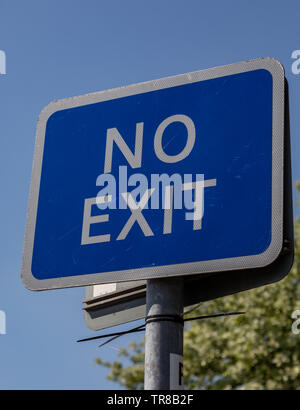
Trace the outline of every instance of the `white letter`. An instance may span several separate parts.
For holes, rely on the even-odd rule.
[[[179,114],[178,115],[174,115],[167,118],[159,125],[156,131],[154,139],[154,149],[157,157],[162,161],[168,163],[173,163],[178,162],[184,159],[189,155],[193,148],[195,141],[195,127],[193,122],[188,116]],[[174,122],[180,122],[184,124],[187,129],[187,141],[185,146],[183,150],[179,154],[175,155],[167,155],[164,151],[162,145],[162,137],[165,130],[167,126]]]
[[[102,174],[97,177],[96,184],[96,186],[103,186],[103,188],[98,192],[97,197],[97,202],[96,200],[97,205],[100,210],[104,210],[108,208],[111,209],[116,209],[116,184],[115,177],[111,174]],[[107,183],[107,185],[104,188],[104,184]]]
[[[163,234],[167,234],[172,233],[172,227],[173,207],[173,196],[174,198],[173,191],[174,187],[172,185],[170,186],[166,186],[165,188],[165,192],[164,213],[164,221]]]
[[[174,184],[175,192],[175,202],[174,209],[182,209],[182,179],[180,174],[174,174],[170,176],[164,173],[165,174],[151,174],[151,187],[155,189],[155,193],[151,196],[151,209],[159,209],[160,205],[160,192],[162,193],[162,208],[165,209],[166,199],[165,201],[166,188]],[[160,190],[160,182],[162,185],[162,189]]]
[[[113,145],[114,141],[132,168],[137,168],[141,167],[142,159],[143,132],[144,122],[136,123],[135,150],[133,154],[116,128],[111,128],[107,130],[106,148],[105,157],[104,173],[111,172]]]
[[[190,213],[186,213],[186,220],[193,220],[193,230],[200,230],[202,226],[202,219],[204,212],[204,187],[216,186],[216,179],[205,180],[198,180],[193,183],[187,183],[183,184],[183,190],[195,190],[194,212]],[[197,178],[198,176],[201,174],[197,174]]]
[[[142,213],[142,211],[147,203],[151,195],[154,190],[149,188],[144,194],[139,203],[137,204],[132,197],[130,193],[123,193],[122,195],[129,207],[132,213],[130,217],[117,238],[117,240],[124,240],[127,236],[134,223],[138,222],[139,225],[145,236],[154,236],[153,232],[147,222]]]
[[[0,334],[1,334],[5,335],[6,333],[6,316],[5,312],[0,310]]]
[[[136,173],[136,174],[131,175],[128,181],[128,186],[135,186],[137,187],[130,192],[130,193],[135,202],[137,202],[137,198],[139,197],[141,198],[148,189],[148,181],[146,176],[140,173]],[[146,203],[143,209],[148,209],[148,203]],[[125,193],[126,196],[126,191],[121,194]]]
[[[293,324],[292,325],[292,332],[297,335],[300,334],[300,329],[298,327],[300,324],[300,318],[298,319],[297,318],[300,316],[300,310],[295,310],[292,314],[291,316],[293,319],[297,319]]]
[[[6,55],[4,51],[0,50],[0,74],[6,75],[4,74],[6,74]]]
[[[83,223],[82,230],[82,234],[81,245],[94,244],[92,243],[110,242],[110,234],[94,236],[90,236],[90,225],[92,224],[106,222],[110,219],[108,214],[103,215],[91,216],[91,207],[99,201],[99,202],[107,200],[107,196],[105,197],[89,198],[85,200],[84,207]]]
[[[170,381],[169,385],[171,390],[183,390],[183,378],[182,374],[183,368],[183,356],[177,354],[171,353],[170,354]]]
[[[296,75],[300,73],[300,50],[294,50],[291,57],[293,59],[297,59],[292,65],[292,73]]]

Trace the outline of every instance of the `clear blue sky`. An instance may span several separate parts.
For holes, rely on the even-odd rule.
[[[0,335],[0,388],[19,389],[113,389],[119,386],[106,381],[106,370],[95,365],[93,361],[97,355],[109,360],[117,359],[117,347],[125,346],[134,337],[125,337],[99,350],[96,342],[76,344],[76,339],[95,335],[85,325],[81,309],[85,288],[34,293],[25,289],[20,279],[20,271],[36,124],[41,109],[52,100],[116,87],[129,84],[264,56],[275,57],[283,63],[290,86],[293,180],[300,179],[300,144],[298,136],[300,132],[300,76],[291,73],[292,51],[300,48],[300,1],[258,0],[247,1],[233,0],[151,0],[42,0],[0,0],[0,50],[5,50],[7,57],[7,75],[0,75],[0,183],[1,189],[0,212],[0,310],[5,310],[7,317],[7,335]]]

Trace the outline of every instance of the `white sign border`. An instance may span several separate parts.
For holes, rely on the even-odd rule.
[[[188,275],[231,270],[263,267],[273,262],[278,256],[282,248],[283,226],[283,159],[284,137],[284,69],[278,60],[271,58],[261,58],[174,76],[123,87],[55,101],[46,106],[41,113],[38,120],[29,200],[21,277],[25,286],[31,290],[42,290],[101,284],[116,282]],[[272,219],[271,242],[268,248],[262,253],[256,255],[178,264],[90,274],[84,274],[77,276],[60,277],[42,280],[34,278],[31,268],[39,192],[46,125],[50,116],[57,111],[110,100],[196,82],[250,71],[264,69],[270,72],[273,78],[273,117],[272,156]]]

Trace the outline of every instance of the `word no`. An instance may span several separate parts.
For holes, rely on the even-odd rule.
[[[217,185],[216,179],[204,180],[204,174],[196,174],[196,182],[188,181],[181,182],[177,175],[177,189],[174,190],[172,183],[176,182],[176,175],[174,174],[170,177],[165,174],[152,174],[150,189],[147,179],[141,174],[134,174],[134,181],[128,181],[128,185],[135,186],[139,183],[139,188],[129,192],[121,190],[120,195],[126,208],[130,208],[131,214],[115,240],[124,240],[136,222],[145,236],[153,236],[154,234],[142,211],[147,208],[149,200],[153,196],[152,208],[157,209],[159,200],[157,194],[159,184],[163,183],[163,203],[164,217],[162,230],[164,234],[172,234],[174,200],[181,198],[181,192],[188,191],[193,191],[195,199],[192,206],[193,212],[186,215],[186,219],[193,220],[193,230],[201,230],[201,222],[203,214],[204,188]],[[108,232],[102,235],[90,236],[90,224],[107,223],[110,215],[108,213],[95,216],[91,215],[92,206],[97,204],[99,209],[115,208],[116,192],[116,185],[114,176],[110,174],[112,168],[113,150],[114,144],[118,147],[132,169],[142,168],[143,131],[145,123],[141,122],[136,124],[135,144],[134,151],[130,150],[117,128],[107,129],[104,171],[97,179],[96,186],[102,186],[106,183],[106,187],[100,191],[96,198],[86,198],[84,205],[81,245],[85,245],[111,241],[111,236]],[[185,115],[177,114],[166,118],[157,128],[154,137],[154,153],[160,161],[171,164],[181,161],[189,156],[194,146],[196,138],[195,126],[191,118]],[[177,155],[168,155],[164,150],[162,143],[163,132],[173,122],[183,123],[187,131],[187,140],[184,148]],[[119,167],[119,180],[124,180],[127,188],[127,167]],[[108,202],[113,203],[112,207],[106,206]],[[140,200],[136,201],[138,196]],[[181,205],[175,207],[181,208]]]

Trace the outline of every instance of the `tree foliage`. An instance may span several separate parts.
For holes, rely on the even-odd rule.
[[[300,389],[300,336],[293,333],[291,329],[293,321],[292,312],[300,308],[300,217],[295,220],[295,258],[292,270],[286,278],[279,282],[269,285],[204,303],[192,314],[196,316],[236,310],[245,311],[245,315],[195,321],[185,326],[184,339],[184,376],[186,389],[293,389]],[[144,342],[138,343],[134,342],[120,352],[120,360],[111,363],[96,359],[97,363],[110,369],[108,379],[112,380],[129,389],[142,389],[144,374]],[[123,365],[124,357],[130,362],[128,366]]]

